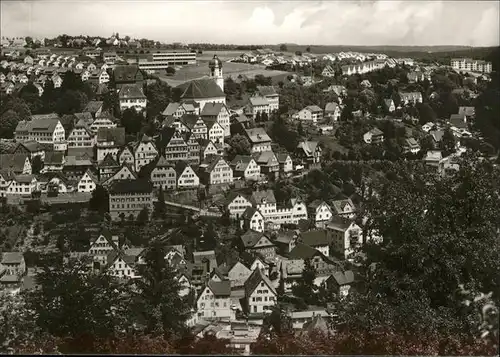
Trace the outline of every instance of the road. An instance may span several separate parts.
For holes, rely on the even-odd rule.
[[[169,201],[165,201],[165,204],[168,206],[179,208],[191,211],[199,214],[199,216],[222,217],[222,213],[209,211],[205,209],[201,209],[198,207],[182,204],[177,203]]]

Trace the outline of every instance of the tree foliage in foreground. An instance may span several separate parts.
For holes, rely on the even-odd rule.
[[[364,289],[356,294],[350,294],[341,312],[347,330],[357,331],[384,329],[388,329],[397,335],[436,336],[450,336],[465,341],[474,337],[477,330],[475,313],[464,306],[459,290],[460,285],[474,292],[491,292],[494,303],[498,306],[500,290],[500,268],[497,263],[500,259],[499,241],[500,215],[500,186],[498,169],[474,156],[468,155],[460,163],[460,170],[451,176],[442,177],[417,170],[410,171],[402,166],[397,171],[399,177],[375,188],[378,195],[366,202],[366,212],[369,218],[368,226],[385,238],[382,244],[367,244],[364,249],[366,260],[364,264]]]

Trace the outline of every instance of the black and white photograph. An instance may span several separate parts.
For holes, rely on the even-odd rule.
[[[398,0],[1,0],[0,15],[0,355],[276,355],[499,356],[500,253],[500,1]]]

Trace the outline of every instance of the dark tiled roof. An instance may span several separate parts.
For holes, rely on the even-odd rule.
[[[105,142],[114,141],[115,145],[120,146],[126,145],[125,144],[125,128],[123,127],[116,127],[114,128],[99,128],[97,134],[97,141],[100,142]]]
[[[107,167],[117,167],[121,166],[116,162],[110,152],[104,158],[102,162],[99,165],[100,168]]]
[[[343,271],[338,271],[332,274],[333,279],[335,279],[336,283],[340,286],[350,284],[354,282],[354,273],[350,270],[349,270],[342,272]]]
[[[139,71],[139,67],[135,65],[117,65],[119,66],[115,66],[113,73],[115,81],[116,82],[127,82],[135,80],[136,76]]]
[[[301,233],[301,242],[312,247],[329,245],[331,242],[331,238],[327,231],[325,230],[312,230],[314,231],[310,231]]]
[[[17,173],[18,172],[22,172],[24,167],[24,165],[28,156],[25,154],[19,153],[21,154],[0,154],[0,169],[10,170]]]
[[[252,292],[258,287],[261,282],[264,282],[275,295],[277,293],[268,277],[264,274],[263,274],[261,270],[257,268],[257,269],[254,270],[250,276],[246,281],[244,285],[245,289],[245,294],[248,298]]]
[[[215,296],[230,296],[231,292],[231,288],[230,281],[227,280],[218,282],[219,281],[215,281],[211,280],[207,284],[208,286]]]
[[[341,217],[337,216],[333,216],[331,220],[328,224],[328,228],[331,229],[339,230],[344,231],[348,229],[352,222],[352,221],[346,218]]]
[[[290,251],[289,256],[290,259],[310,259],[317,255],[322,255],[321,252],[310,246],[302,243],[297,243],[295,247]]]
[[[18,144],[18,148],[20,146],[24,148],[31,153],[37,152],[43,150],[43,147],[36,141],[26,141]]]
[[[278,95],[278,94],[273,86],[257,86],[257,90],[261,96],[265,97],[266,96],[271,96]]]
[[[44,164],[54,164],[59,165],[63,164],[64,154],[63,152],[50,151],[45,153]]]
[[[264,190],[262,191],[254,191],[252,194],[251,198],[251,202],[254,204],[261,204],[265,199],[267,203],[276,203],[276,198],[275,200],[274,192],[271,190]]]
[[[245,248],[247,248],[255,246],[258,242],[265,235],[264,233],[251,230],[248,230],[246,233],[241,236],[241,240]]]
[[[194,114],[184,114],[180,119],[183,124],[191,130],[192,130],[200,118],[200,117]]]
[[[91,113],[89,112],[84,112],[80,113],[74,113],[74,115],[78,121],[82,121],[86,123],[86,124],[90,124],[93,122],[93,118]]]
[[[118,194],[123,193],[151,193],[153,189],[152,185],[149,181],[145,180],[118,180],[112,182],[110,189],[109,188],[110,193]]]
[[[124,84],[121,88],[119,92],[119,99],[135,98],[133,99],[138,98],[145,99],[146,97],[143,92],[141,87],[139,85],[133,84]]]
[[[225,97],[225,93],[221,89],[214,80],[208,78],[202,79],[190,81],[177,87],[183,90],[182,99],[195,99],[208,98]]]
[[[200,115],[203,116],[218,116],[221,111],[224,107],[224,104],[222,103],[206,103],[204,106],[202,111]]]

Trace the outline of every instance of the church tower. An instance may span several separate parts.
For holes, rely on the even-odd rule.
[[[222,62],[218,59],[217,55],[214,55],[213,59],[209,62],[210,78],[214,79],[217,84],[221,89],[223,92],[224,90],[224,81],[222,69]]]

